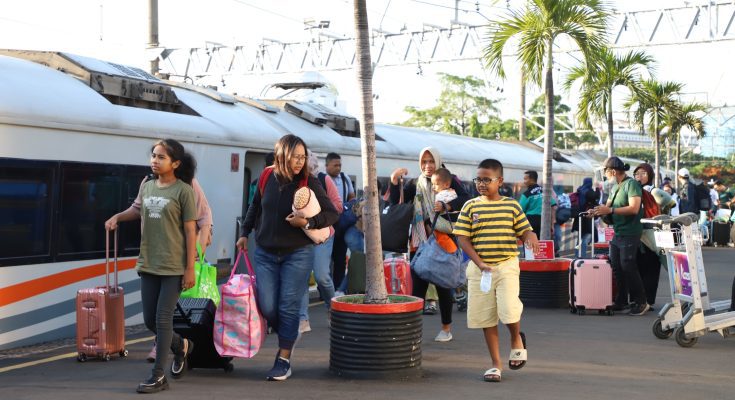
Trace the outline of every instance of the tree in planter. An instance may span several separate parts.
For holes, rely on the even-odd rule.
[[[554,137],[554,125],[553,48],[554,42],[560,35],[568,36],[580,49],[585,60],[589,59],[599,52],[606,40],[606,30],[609,11],[602,1],[594,0],[529,0],[522,10],[512,10],[507,18],[490,24],[489,43],[484,50],[484,57],[489,68],[501,78],[505,78],[503,52],[510,39],[519,36],[519,44],[516,53],[526,82],[541,86],[542,76],[545,84],[546,111],[543,174],[544,180],[541,234],[541,239],[548,240],[551,234],[551,223],[552,164]]]
[[[565,88],[568,92],[576,81],[581,81],[581,90],[578,108],[578,119],[581,125],[593,130],[593,120],[607,121],[608,157],[612,157],[614,153],[613,114],[613,90],[620,85],[626,87],[633,93],[639,93],[641,89],[640,78],[641,69],[651,71],[654,61],[653,57],[641,51],[630,51],[623,55],[616,55],[610,48],[605,48],[591,61],[572,68],[564,84]]]
[[[660,82],[652,79],[641,81],[641,90],[633,93],[624,103],[624,107],[632,113],[633,123],[645,132],[645,120],[648,115],[650,121],[649,132],[653,132],[655,149],[654,151],[655,173],[655,186],[660,185],[660,159],[661,131],[664,126],[664,121],[667,113],[672,112],[677,105],[676,96],[683,88],[683,84],[674,82]]]
[[[480,133],[479,120],[486,120],[499,110],[495,105],[498,100],[491,99],[487,93],[487,88],[485,82],[479,78],[472,76],[462,77],[444,73],[439,73],[442,87],[437,106],[421,110],[409,105],[404,110],[411,115],[409,119],[399,125],[426,128],[431,130],[457,134],[464,136],[475,136]]]
[[[365,0],[354,0],[354,14],[356,30],[356,66],[357,78],[361,100],[360,124],[361,128],[362,179],[366,201],[363,217],[363,223],[365,238],[366,268],[366,292],[364,302],[370,304],[378,304],[387,303],[388,299],[384,277],[378,201],[375,140],[374,119],[372,98],[372,69],[369,38],[368,17]]]

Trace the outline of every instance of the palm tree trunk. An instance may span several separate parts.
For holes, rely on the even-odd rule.
[[[525,117],[526,101],[526,88],[525,75],[522,69],[521,71],[520,92],[519,117],[519,141],[526,141],[526,121]]]
[[[667,170],[671,170],[671,132],[669,132],[669,136],[665,139],[666,143],[666,160],[665,164]]]
[[[613,123],[612,94],[612,90],[611,90],[608,97],[607,112],[608,136],[608,157],[612,157],[614,154],[614,146]]]
[[[546,121],[544,144],[544,152],[543,175],[544,179],[542,200],[543,200],[540,238],[548,241],[551,237],[551,229],[552,225],[551,214],[551,191],[553,190],[552,165],[554,137],[554,99],[553,76],[553,58],[552,53],[553,43],[551,40],[548,46],[547,67],[545,77],[546,113],[545,117]]]
[[[366,0],[354,0],[354,16],[356,31],[356,66],[357,78],[361,100],[360,124],[361,128],[362,181],[364,188],[364,193],[367,200],[363,215],[365,239],[366,267],[366,286],[365,303],[387,303],[387,291],[385,286],[378,205],[374,120],[372,97],[372,68],[370,52],[368,18],[366,7]]]
[[[655,143],[655,153],[654,157],[655,161],[655,169],[654,186],[658,188],[660,181],[660,134],[658,124],[658,113],[654,110],[654,121]]]

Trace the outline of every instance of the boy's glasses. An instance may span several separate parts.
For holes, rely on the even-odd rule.
[[[476,185],[487,185],[500,179],[500,177],[488,178],[483,178],[477,177],[472,180]]]

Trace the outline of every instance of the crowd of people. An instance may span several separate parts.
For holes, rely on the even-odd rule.
[[[258,308],[279,340],[273,367],[267,374],[267,380],[284,381],[292,374],[292,353],[302,334],[310,331],[308,308],[309,277],[313,273],[317,289],[328,311],[332,297],[343,294],[347,289],[346,255],[364,251],[361,214],[365,199],[358,199],[353,183],[341,169],[340,155],[329,153],[322,173],[317,158],[299,136],[285,135],[274,145],[274,152],[266,157],[266,172],[250,184],[249,206],[235,246],[245,252],[252,241]],[[470,192],[443,164],[439,150],[428,146],[418,154],[420,177],[406,180],[408,168],[395,169],[380,202],[391,206],[402,202],[412,207],[408,252],[411,256],[433,236],[448,246],[459,246],[467,260],[467,327],[482,329],[492,365],[482,376],[486,381],[501,382],[503,365],[499,350],[497,325],[501,322],[510,330],[509,369],[521,369],[528,360],[526,337],[520,326],[523,305],[520,300],[518,240],[537,253],[543,195],[536,171],[526,171],[524,178],[525,189],[517,202],[508,184],[504,182],[502,164],[493,158],[479,162]],[[136,268],[140,276],[145,326],[155,334],[155,345],[148,357],[153,364],[151,375],[137,386],[138,393],[154,393],[169,387],[165,371],[173,378],[180,378],[186,369],[187,358],[196,344],[172,331],[173,314],[180,292],[195,285],[194,269],[197,242],[205,249],[211,240],[212,213],[199,183],[195,180],[196,162],[178,141],[166,139],[152,145],[150,163],[153,175],[144,179],[133,206],[111,217],[104,226],[113,231],[121,221],[141,220],[141,246]],[[641,163],[629,178],[629,166],[613,156],[604,163],[604,174],[611,190],[606,193],[594,187],[592,178],[586,178],[573,194],[552,193],[552,233],[559,244],[562,224],[572,218],[574,229],[581,231],[577,257],[584,258],[597,233],[593,220],[602,219],[616,232],[609,246],[609,256],[618,285],[615,310],[630,309],[630,315],[644,315],[655,303],[661,260],[648,232],[642,227],[645,199],[650,193],[661,213],[701,211],[700,195],[686,168],[679,171],[679,191],[673,191],[670,181],[654,188],[652,166]],[[453,287],[444,287],[411,272],[413,295],[427,300],[426,313],[432,313],[431,300],[438,300],[442,324],[435,341],[452,341]],[[295,193],[306,186],[318,201],[318,213],[307,218],[293,209]],[[735,193],[717,180],[711,205],[730,208]],[[308,231],[329,229],[328,239],[316,241]],[[173,362],[166,368],[169,350],[173,352]]]

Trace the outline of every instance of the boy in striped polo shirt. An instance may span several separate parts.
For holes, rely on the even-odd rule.
[[[500,320],[509,328],[511,339],[511,353],[509,363],[510,369],[521,369],[526,363],[527,357],[525,337],[520,330],[520,322],[523,305],[519,298],[519,277],[520,273],[516,240],[521,238],[527,246],[538,252],[538,240],[517,201],[511,198],[501,196],[498,191],[503,184],[503,166],[498,160],[486,159],[479,164],[474,182],[480,196],[470,200],[463,206],[453,232],[458,237],[461,248],[471,258],[467,268],[468,288],[468,300],[467,319],[469,328],[482,328],[492,361],[492,368],[485,372],[484,379],[491,382],[501,382],[502,362],[499,351],[498,331],[497,326]],[[490,271],[492,275],[492,282],[489,293],[479,289],[483,271]]]

